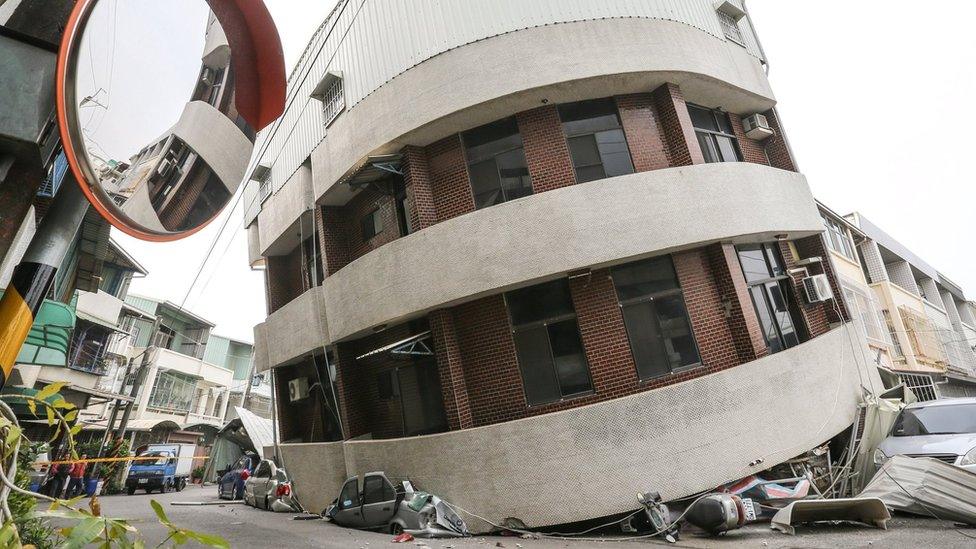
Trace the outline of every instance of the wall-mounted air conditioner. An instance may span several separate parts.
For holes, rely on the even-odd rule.
[[[758,140],[763,140],[774,135],[774,131],[770,126],[765,115],[757,113],[743,119],[743,126],[746,136],[751,139]]]
[[[293,402],[309,397],[309,383],[307,377],[301,377],[289,381],[288,388],[289,386],[289,400]]]
[[[834,295],[828,279],[824,273],[803,278],[802,282],[808,303],[817,303],[833,299]]]

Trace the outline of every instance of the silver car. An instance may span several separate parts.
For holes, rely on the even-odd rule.
[[[277,512],[299,512],[300,508],[293,498],[291,483],[284,468],[278,468],[272,460],[263,459],[245,481],[243,499],[245,504],[261,509],[271,510]]]
[[[879,466],[893,456],[898,455],[934,458],[976,473],[976,398],[958,398],[924,402],[916,402],[905,407],[896,419],[889,437],[880,444],[874,454],[874,463]]]
[[[406,532],[418,537],[466,537],[468,533],[466,525],[448,504],[438,497],[415,489],[408,480],[395,484],[383,472],[372,472],[364,475],[361,489],[358,476],[347,479],[341,488],[339,496],[325,512],[325,516],[341,526],[363,529],[384,531],[394,535]]]

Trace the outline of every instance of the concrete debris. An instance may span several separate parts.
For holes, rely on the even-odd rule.
[[[771,522],[771,528],[791,535],[795,534],[795,526],[799,524],[830,521],[844,521],[859,522],[882,529],[887,529],[886,525],[891,516],[883,501],[873,497],[814,500],[802,500],[792,502],[775,514]]]
[[[414,540],[414,537],[410,534],[405,532],[399,534],[393,538],[392,543],[406,543]]]
[[[880,499],[891,509],[923,516],[929,516],[948,521],[954,521],[976,526],[976,474],[959,467],[931,458],[911,458],[903,456],[894,456],[882,465],[878,472],[861,493],[860,497],[875,497]]]

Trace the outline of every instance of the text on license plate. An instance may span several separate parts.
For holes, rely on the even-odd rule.
[[[148,482],[148,480],[147,478],[143,478],[138,480],[138,483],[143,484],[144,484]]]

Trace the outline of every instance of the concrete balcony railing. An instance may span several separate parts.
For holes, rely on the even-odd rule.
[[[779,464],[819,445],[850,426],[857,412],[862,383],[873,390],[883,389],[874,364],[857,350],[864,343],[855,325],[848,324],[801,345],[740,366],[678,384],[578,408],[478,428],[410,438],[282,445],[282,459],[304,504],[311,509],[325,508],[348,476],[380,470],[395,478],[408,478],[457,505],[496,522],[516,516],[531,527],[541,527],[630,511],[635,507],[634,492],[645,489],[658,490],[666,501],[685,497],[758,472],[749,463],[763,459],[760,470]],[[567,497],[569,492],[582,490],[587,498]],[[475,532],[487,530],[486,524],[469,524]]]
[[[291,362],[310,353],[321,352],[324,346],[330,344],[327,329],[325,306],[324,287],[319,286],[307,291],[269,316],[265,322],[255,327],[255,367],[258,372]]]
[[[211,384],[229,387],[233,384],[233,371],[211,363],[167,349],[157,348],[151,363],[161,369],[176,371],[191,376],[202,378]],[[137,355],[144,350],[140,348],[133,348],[133,353]]]
[[[103,322],[110,325],[117,325],[121,310],[124,304],[123,301],[110,294],[100,290],[96,293],[79,290],[76,309],[80,316],[92,318]]]

